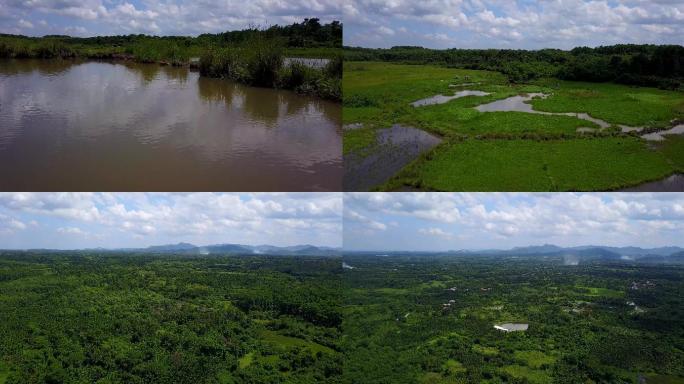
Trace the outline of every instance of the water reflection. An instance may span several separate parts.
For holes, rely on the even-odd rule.
[[[197,73],[181,68],[131,63],[120,64],[96,62],[72,63],[57,74],[46,75],[54,66],[53,61],[3,60],[0,64],[0,188],[6,190],[282,190],[340,190],[342,177],[341,144],[341,108],[338,104],[271,89],[246,87],[226,80],[200,78]]]
[[[401,125],[395,125],[390,128],[383,129],[376,131],[376,147],[371,154],[361,155],[352,153],[345,155],[344,191],[367,191],[387,181],[409,163],[423,153],[439,144],[441,139],[419,129]]]

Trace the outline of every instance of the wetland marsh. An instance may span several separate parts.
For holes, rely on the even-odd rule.
[[[420,154],[410,154],[414,160],[395,174],[369,188],[380,190],[397,190],[406,188],[442,191],[533,191],[614,190],[632,187],[667,178],[684,170],[681,155],[684,145],[676,127],[684,116],[684,92],[609,83],[592,83],[543,78],[515,83],[500,72],[449,68],[436,65],[420,65],[362,61],[345,62],[343,86],[343,124],[354,124],[361,128],[344,131],[346,180],[364,177],[357,173],[359,160],[383,151],[377,133],[396,124],[422,130],[441,138],[441,144]]]

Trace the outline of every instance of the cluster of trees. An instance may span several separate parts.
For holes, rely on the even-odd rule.
[[[676,383],[684,379],[684,353],[678,348],[684,341],[684,300],[680,293],[684,286],[684,268],[635,265],[622,262],[597,261],[577,266],[564,266],[561,256],[518,256],[514,259],[506,256],[392,256],[380,258],[366,255],[345,255],[345,262],[356,268],[345,274],[344,285],[346,311],[343,324],[346,366],[342,383],[421,383],[444,382],[467,383],[637,383],[640,375],[668,377]],[[527,332],[503,333],[494,329],[492,325],[506,322],[530,323]],[[654,283],[639,291],[630,289],[632,281]]]
[[[342,45],[342,38],[343,30],[342,25],[338,20],[327,24],[321,24],[319,18],[307,18],[303,22],[285,26],[272,26],[266,29],[260,29],[254,28],[238,31],[232,31],[216,34],[203,34],[198,36],[198,40],[205,42],[214,43],[218,42],[228,44],[243,43],[252,39],[256,34],[267,38],[280,38],[285,40],[287,47],[303,47],[307,48],[318,47],[323,47],[340,48]]]
[[[261,383],[299,382],[304,383],[337,383],[341,373],[339,298],[339,259],[308,257],[184,257],[168,255],[69,254],[8,252],[0,255],[0,380],[4,383]]]
[[[557,77],[561,79],[600,82],[615,82],[627,84],[658,87],[666,89],[677,89],[682,86],[684,79],[684,47],[679,45],[641,45],[623,44],[596,48],[580,47],[567,51],[555,49],[544,49],[535,51],[523,50],[488,49],[484,50],[470,49],[458,49],[436,50],[410,46],[399,46],[388,49],[374,49],[345,47],[345,59],[353,61],[384,61],[423,64],[431,63],[461,68],[499,71],[507,75],[511,81],[522,82],[542,77]]]

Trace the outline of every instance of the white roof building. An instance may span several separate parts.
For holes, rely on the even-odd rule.
[[[530,325],[526,323],[503,323],[505,324],[495,325],[494,324],[494,328],[500,331],[506,332],[521,331],[526,331]]]

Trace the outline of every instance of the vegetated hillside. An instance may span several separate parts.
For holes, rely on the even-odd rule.
[[[188,383],[338,383],[342,365],[340,349],[340,258],[251,256],[247,257],[195,257],[145,254],[84,252],[78,254],[2,251],[0,256],[0,381],[4,384],[73,383]]]
[[[345,310],[343,320],[345,364],[342,383],[539,383],[648,383],[684,383],[684,354],[680,347],[684,341],[684,270],[681,266],[645,265],[596,260],[578,265],[558,263],[558,257],[502,255],[450,255],[432,256],[396,253],[388,256],[345,255],[343,260],[350,267],[343,273]],[[506,333],[493,326],[508,323],[528,325],[527,330]]]
[[[629,264],[638,263],[651,263],[672,264],[681,263],[684,258],[684,250],[680,247],[672,246],[668,247],[648,248],[634,247],[586,246],[562,247],[550,244],[546,244],[538,246],[531,246],[517,247],[507,250],[494,249],[484,250],[454,250],[439,252],[385,252],[394,256],[403,255],[401,256],[411,255],[416,257],[442,259],[456,257],[491,257],[500,258],[523,257],[529,260],[564,261],[570,257],[578,263],[583,262],[605,261],[622,262]],[[369,256],[375,255],[377,252],[344,252],[347,254]]]
[[[82,255],[94,252],[106,254],[121,254],[125,253],[146,254],[198,255],[249,255],[260,254],[274,256],[284,255],[289,256],[339,256],[341,252],[340,248],[308,245],[285,246],[230,244],[229,243],[198,246],[193,244],[180,242],[176,244],[172,244],[156,245],[143,248],[110,249],[105,248],[73,250],[37,249],[28,251],[33,253],[72,254]],[[0,256],[5,252],[10,254],[15,251],[8,250],[4,251],[0,248]]]
[[[513,82],[523,82],[542,77],[555,77],[566,80],[601,82],[608,81],[632,85],[653,86],[668,89],[679,89],[684,83],[684,47],[679,45],[641,45],[623,44],[593,48],[580,47],[567,51],[557,49],[527,50],[481,49],[458,49],[436,50],[419,47],[399,46],[388,49],[373,49],[354,47],[345,47],[345,60],[354,61],[384,61],[421,64],[441,64],[456,68],[490,70],[502,72]]]

